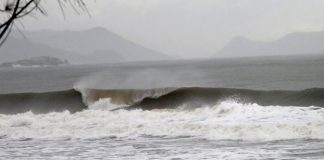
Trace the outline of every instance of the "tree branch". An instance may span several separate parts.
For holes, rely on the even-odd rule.
[[[0,9],[0,14],[5,14],[9,15],[7,20],[5,20],[2,24],[0,21],[0,48],[4,42],[7,38],[10,33],[15,21],[24,17],[36,11],[44,15],[47,15],[46,11],[40,6],[40,4],[41,0],[14,0],[10,1],[4,2],[3,1],[4,9]],[[88,11],[85,4],[82,0],[74,0],[76,7],[75,7],[73,3],[69,0],[57,0],[58,3],[62,11],[64,17],[65,17],[64,8],[63,2],[64,3],[68,3],[72,6],[74,11],[79,14],[78,10],[76,8],[78,7],[79,8],[84,11],[88,13]]]

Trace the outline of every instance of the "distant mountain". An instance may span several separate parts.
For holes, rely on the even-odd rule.
[[[131,61],[152,60],[159,60],[168,59],[169,57],[163,54],[128,40],[118,35],[103,28],[98,27],[81,31],[71,31],[67,30],[63,31],[49,31],[25,32],[26,36],[33,42],[43,44],[51,47],[56,48],[83,55],[90,55],[94,54],[92,57],[95,59],[100,59],[102,62],[102,59],[116,58],[120,61],[121,60]],[[107,57],[105,57],[105,51],[107,51]],[[99,55],[99,57],[94,57]]]
[[[82,60],[77,56],[73,56],[76,55],[67,51],[51,47],[45,45],[32,43],[31,41],[27,40],[19,39],[10,37],[0,48],[0,63],[7,62],[12,62],[23,59],[28,59],[32,57],[46,56],[50,56],[57,57],[63,59],[68,59],[75,62]]]
[[[111,50],[98,50],[96,51],[95,51],[91,54],[86,55],[85,57],[88,61],[88,63],[99,63],[116,62],[121,62],[125,61],[126,58],[119,53],[116,52]]]
[[[119,62],[126,61],[121,55],[111,50],[107,50],[97,51],[90,55],[84,55],[52,47],[42,44],[34,43],[27,39],[22,39],[10,37],[4,44],[4,45],[0,47],[0,63],[7,62],[12,62],[23,59],[28,59],[33,57],[44,56],[56,57],[62,59],[67,59],[73,64],[82,64],[96,63]]]
[[[310,33],[296,33],[290,34],[276,41],[267,42],[263,42],[253,41],[243,37],[237,37],[233,39],[220,51],[215,54],[215,57],[236,57],[257,56],[280,55],[292,55],[311,54],[315,54],[324,53],[324,32],[312,32]]]

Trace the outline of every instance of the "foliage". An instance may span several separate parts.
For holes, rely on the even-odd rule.
[[[41,2],[43,0],[2,0],[0,3],[0,15],[4,16],[4,21],[0,20],[0,46],[3,44],[9,35],[16,21],[18,21],[24,17],[29,15],[30,16],[37,12],[43,14],[43,15],[47,15],[47,14],[46,10],[42,7]],[[87,9],[85,4],[83,0],[57,0],[57,2],[64,16],[65,16],[64,11],[66,5],[70,5],[73,9],[74,11],[78,13],[81,11],[86,11],[87,13]]]

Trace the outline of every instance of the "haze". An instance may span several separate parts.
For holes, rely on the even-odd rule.
[[[95,0],[97,1],[86,0],[91,16],[90,18],[86,13],[77,14],[73,12],[67,11],[65,20],[60,11],[59,7],[55,1],[44,1],[43,4],[48,11],[49,17],[40,16],[36,19],[32,18],[25,19],[24,24],[26,30],[41,30],[45,29],[62,30],[81,30],[99,26],[118,34],[127,39],[165,54],[182,58],[202,58],[211,56],[221,49],[233,38],[239,36],[243,36],[256,41],[269,41],[278,39],[290,33],[320,31],[324,30],[324,12],[323,8],[324,4],[324,0]]]

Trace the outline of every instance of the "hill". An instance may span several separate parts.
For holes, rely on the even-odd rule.
[[[25,31],[24,34],[27,39],[23,39],[16,31],[0,49],[0,62],[16,61],[17,60],[40,56],[52,56],[63,59],[69,60],[72,64],[95,63],[123,62],[128,61],[152,61],[169,59],[170,57],[158,52],[128,40],[103,28],[93,28],[88,30],[78,31],[52,31],[48,30],[38,31]]]
[[[155,60],[161,60],[166,59],[169,57],[161,53],[148,48],[134,42],[128,40],[104,28],[98,27],[80,31],[73,31],[69,30],[61,31],[48,31],[27,32],[26,35],[33,42],[42,44],[83,55],[89,55],[100,52],[101,57],[106,50],[109,53],[115,53],[119,54],[114,57],[122,57],[127,61]]]
[[[259,56],[266,56],[273,55],[271,56],[286,55],[291,55],[314,54],[319,54],[324,53],[324,32],[312,32],[310,33],[295,33],[289,34],[279,40],[267,42],[252,41],[244,37],[237,37],[233,39],[221,50],[215,54],[215,57],[236,57]]]

